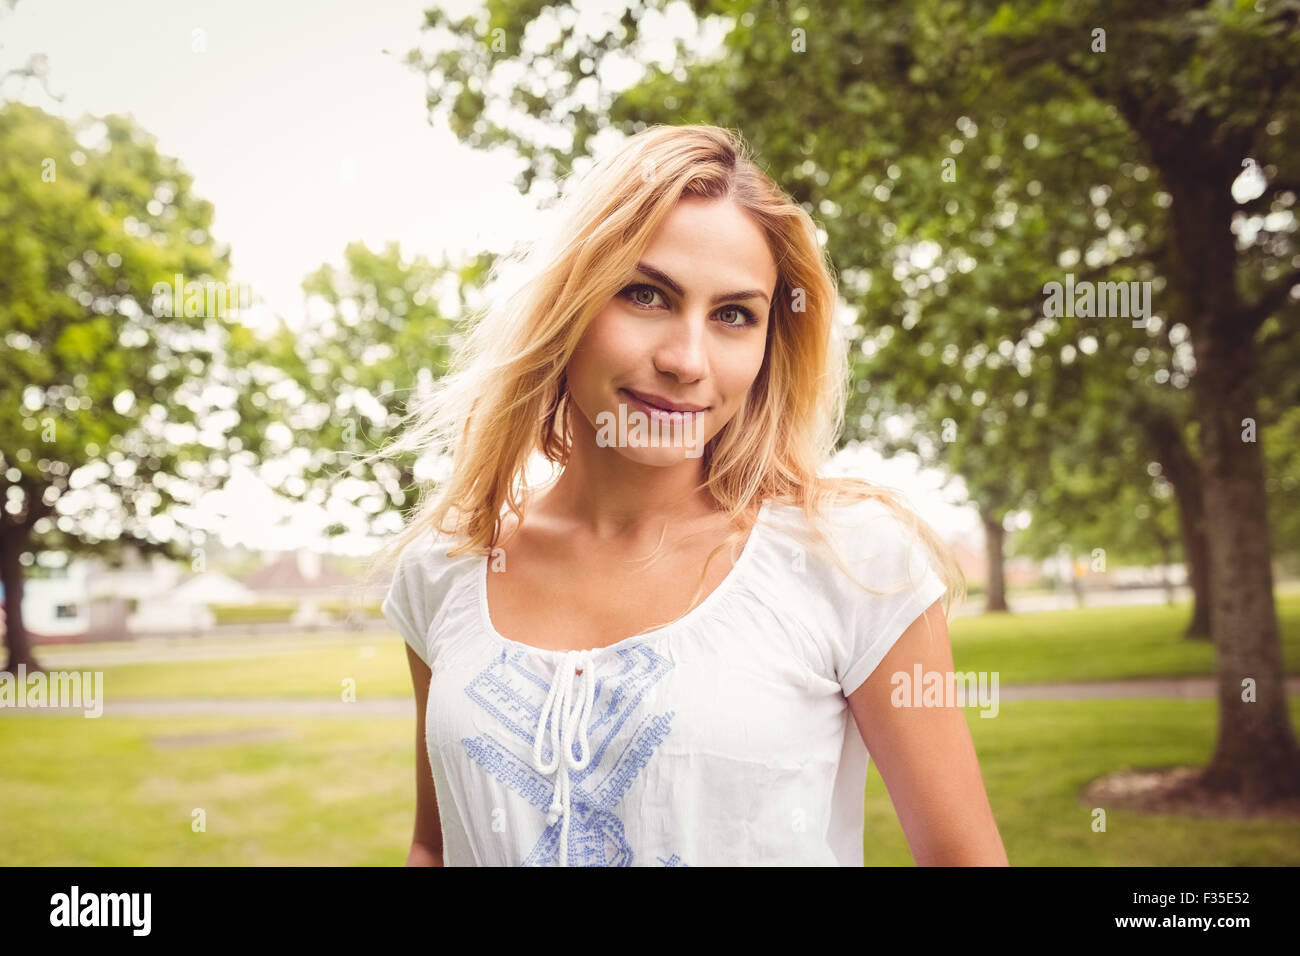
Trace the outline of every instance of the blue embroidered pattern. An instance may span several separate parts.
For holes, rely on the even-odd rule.
[[[570,866],[630,866],[635,854],[625,837],[624,825],[614,810],[670,731],[673,712],[637,715],[637,709],[649,690],[674,666],[644,643],[618,648],[619,672],[596,679],[594,704],[588,729],[593,758],[584,770],[571,773],[571,812],[568,854]],[[550,685],[548,680],[525,665],[526,650],[502,650],[500,657],[474,677],[464,690],[470,699],[494,718],[524,756],[489,732],[462,739],[469,758],[545,815],[553,797],[554,781],[536,770],[531,761],[537,725]],[[562,821],[549,825],[522,863],[527,867],[557,864]],[[604,759],[621,730],[633,721],[626,742],[605,765]],[[543,734],[543,762],[552,761],[548,722]],[[666,866],[685,866],[676,853],[668,859],[656,858]]]

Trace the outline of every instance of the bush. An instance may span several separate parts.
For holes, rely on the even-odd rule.
[[[323,611],[329,613],[338,621],[344,621],[353,616],[360,619],[383,617],[379,603],[356,604],[346,601],[337,600],[318,602],[317,606]]]
[[[298,606],[297,602],[283,602],[242,605],[228,605],[214,604],[210,606],[218,625],[231,624],[276,623],[287,623],[296,611]]]

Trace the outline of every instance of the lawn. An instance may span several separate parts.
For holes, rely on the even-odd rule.
[[[0,861],[3,865],[170,866],[285,865],[401,865],[409,847],[414,811],[414,738],[412,721],[374,718],[321,719],[285,718],[85,718],[31,713],[0,718],[0,753],[4,754],[3,811],[0,815]],[[196,808],[205,814],[205,832],[193,830]],[[242,733],[271,739],[222,740]]]
[[[139,697],[287,697],[338,700],[345,680],[355,680],[358,701],[411,694],[403,640],[393,632],[150,643],[158,653],[200,648],[224,658],[101,665],[109,710],[103,718],[15,711],[0,716],[0,757],[3,761],[0,865],[397,865],[404,862],[413,822],[414,748],[412,720],[359,714],[317,719],[291,716],[112,717],[112,700]],[[1011,862],[1022,865],[1300,865],[1300,824],[1274,821],[1226,822],[1109,811],[1106,833],[1092,832],[1092,810],[1077,799],[1084,784],[1117,769],[1205,763],[1211,754],[1216,728],[1214,700],[1135,700],[1002,702],[997,720],[966,712],[990,797]],[[1186,605],[1094,609],[955,619],[952,627],[956,664],[962,670],[997,670],[1002,684],[1213,674],[1212,648],[1181,639]],[[868,865],[910,865],[911,859],[887,793],[873,767],[868,780],[865,844]],[[1278,595],[1288,672],[1300,674],[1300,595]],[[78,669],[78,655],[131,653],[131,647],[41,648],[46,667]],[[196,808],[205,813],[206,831],[191,829]],[[1290,702],[1294,721],[1300,710],[1299,696]]]
[[[1107,809],[1105,832],[1092,832],[1093,806],[1081,803],[1077,795],[1090,780],[1121,769],[1204,765],[1212,754],[1216,725],[1214,701],[1124,699],[1095,701],[1042,701],[1003,703],[996,719],[984,719],[968,708],[967,715],[990,802],[1012,866],[1135,866],[1300,865],[1300,822],[1195,819]],[[864,850],[866,865],[912,866],[911,855],[884,785],[873,763],[868,774]],[[1300,723],[1300,697],[1290,698],[1292,726]]]
[[[1090,608],[1022,614],[989,614],[955,618],[951,625],[955,666],[961,670],[998,672],[1000,685],[1172,677],[1213,676],[1214,652],[1211,642],[1187,640],[1182,634],[1190,615],[1189,603],[1158,605]],[[1300,675],[1300,593],[1278,593],[1276,598],[1283,643],[1284,668],[1289,675]]]
[[[414,747],[411,721],[382,718],[102,718],[17,714],[0,719],[0,750],[5,759],[4,813],[0,815],[0,860],[6,865],[402,865],[409,845],[414,811]],[[1205,762],[1215,733],[1213,701],[1004,702],[997,720],[967,712],[990,798],[1011,862],[1016,865],[1300,865],[1300,823],[1269,821],[1229,822],[1109,812],[1106,833],[1093,833],[1091,809],[1076,797],[1087,781],[1117,768]],[[873,766],[868,778],[865,850],[867,865],[911,865],[911,858],[886,791]],[[196,808],[207,815],[204,833],[191,829]],[[1300,717],[1299,697],[1292,702],[1293,719]]]

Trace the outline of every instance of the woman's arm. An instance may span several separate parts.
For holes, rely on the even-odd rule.
[[[434,784],[425,741],[425,717],[431,670],[407,643],[406,649],[416,702],[416,812],[413,838],[406,866],[443,866],[441,827]]]
[[[986,794],[971,736],[961,706],[894,707],[891,703],[891,676],[902,671],[911,682],[918,662],[923,673],[937,672],[946,676],[953,671],[950,638],[941,603],[937,601],[908,627],[868,679],[847,698],[864,742],[885,783],[917,865],[1009,865]]]
[[[405,865],[409,867],[424,866],[439,867],[444,865],[441,853],[430,849],[418,843],[413,842]]]

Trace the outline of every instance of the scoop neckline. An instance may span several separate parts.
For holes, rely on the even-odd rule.
[[[732,586],[749,559],[761,527],[761,521],[772,499],[768,498],[763,500],[740,554],[722,580],[703,600],[674,621],[648,631],[626,637],[611,644],[590,648],[560,650],[539,647],[510,639],[499,633],[491,621],[487,592],[487,575],[491,573],[489,564],[492,554],[484,554],[478,568],[476,593],[480,624],[489,636],[506,646],[554,658],[562,657],[570,653],[602,654],[638,642],[657,639],[692,622],[700,616]]]

